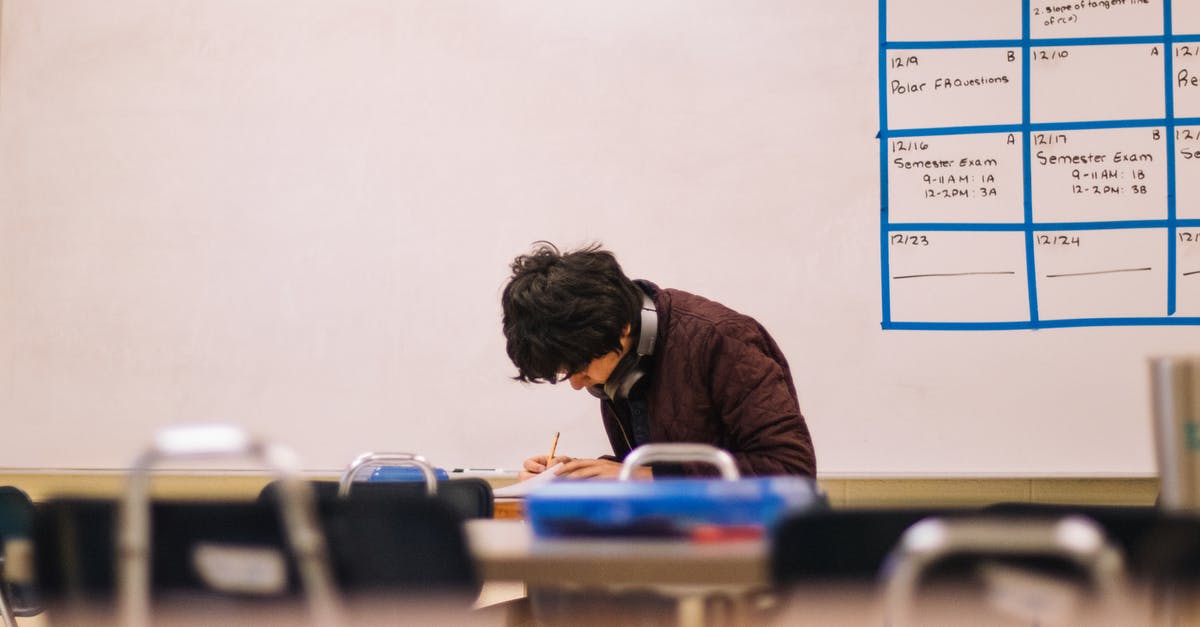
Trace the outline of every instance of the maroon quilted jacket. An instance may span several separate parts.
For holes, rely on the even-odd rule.
[[[630,396],[646,398],[651,442],[696,442],[714,445],[732,453],[743,476],[794,474],[816,477],[815,453],[786,359],[766,330],[756,320],[702,297],[674,289],[660,289],[648,282],[638,281],[655,302],[659,322],[656,346],[645,377]],[[617,460],[622,460],[631,449],[633,437],[627,409],[606,398],[600,402],[604,424]],[[684,474],[711,475],[713,470],[703,465],[683,465]]]

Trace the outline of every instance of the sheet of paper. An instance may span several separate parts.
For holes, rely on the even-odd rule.
[[[494,497],[501,498],[505,498],[524,497],[534,490],[541,486],[549,483],[557,478],[557,474],[563,465],[561,462],[552,466],[545,471],[529,479],[501,488],[495,489],[493,493]]]

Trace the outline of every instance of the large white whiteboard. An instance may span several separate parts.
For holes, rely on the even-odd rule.
[[[204,420],[231,420],[295,448],[309,469],[337,469],[363,450],[422,452],[439,466],[515,466],[527,455],[544,454],[556,430],[563,455],[607,453],[594,399],[565,387],[531,387],[512,382],[500,332],[498,299],[510,259],[541,238],[569,246],[600,240],[617,253],[631,275],[703,294],[761,319],[789,356],[823,475],[1143,475],[1154,471],[1145,358],[1198,347],[1196,328],[1106,328],[970,332],[881,331],[876,1],[807,4],[793,0],[663,1],[125,0],[3,0],[0,39],[0,358],[0,468],[123,468],[161,425]]]

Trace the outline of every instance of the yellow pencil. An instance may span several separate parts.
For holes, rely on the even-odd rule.
[[[553,439],[552,444],[549,455],[546,462],[546,467],[549,468],[552,464],[556,448],[560,433],[556,432]]]

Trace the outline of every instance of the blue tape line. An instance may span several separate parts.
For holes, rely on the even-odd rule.
[[[1167,316],[1175,315],[1177,305],[1176,292],[1176,199],[1175,195],[1176,181],[1175,141],[1173,65],[1172,0],[1164,0],[1164,47],[1163,51],[1164,63],[1165,105],[1167,152],[1166,172],[1167,178],[1167,219],[1169,224],[1167,228],[1168,241],[1167,302]]]
[[[919,50],[954,49],[1022,47],[1025,43],[1021,39],[996,39],[994,40],[956,40],[934,41],[889,41],[884,44],[888,50]]]
[[[1123,230],[1144,228],[1149,229],[1159,229],[1166,228],[1170,222],[1164,220],[1135,220],[1079,222],[1065,222],[977,223],[890,223],[887,228],[892,232],[928,231],[945,232],[957,231],[976,232],[1055,231]],[[1200,220],[1188,220],[1196,226],[1200,226]]]
[[[1165,124],[1165,119],[1152,118],[1146,119],[1113,120],[1047,123],[1030,123],[1030,131],[1077,130],[1092,130],[1153,127]]]
[[[1027,293],[1031,324],[1036,324],[1039,317],[1038,297],[1035,267],[1035,251],[1032,227],[1033,219],[1032,184],[1032,149],[1030,144],[1031,102],[1030,76],[1031,72],[1031,51],[1028,45],[1030,37],[1030,0],[1022,0],[1022,45],[1022,141],[1023,211],[1024,213]]]
[[[1200,324],[1200,317],[1116,317],[1112,318],[1083,318],[1028,321],[974,322],[893,322],[883,327],[888,330],[1021,330],[1102,326],[1180,326]]]
[[[890,259],[888,249],[888,232],[889,214],[888,205],[889,189],[888,162],[887,78],[886,21],[886,0],[879,0],[878,12],[879,20],[878,29],[879,51],[879,116],[880,178],[881,207],[880,216],[880,260],[881,282],[881,324],[885,326],[891,322],[890,293]]]
[[[1122,36],[1100,37],[1058,38],[1039,38],[1030,40],[1031,47],[1046,47],[1067,46],[1076,47],[1080,46],[1119,45],[1133,45],[1162,44],[1163,36],[1151,35],[1149,36]]]
[[[887,137],[895,137],[899,138],[921,136],[930,136],[953,135],[1017,132],[1022,131],[1022,124],[1008,124],[1006,125],[986,125],[906,129],[896,130],[891,128],[887,132]]]
[[[977,49],[1019,47],[1030,48],[1063,46],[1136,45],[1164,43],[1164,36],[1144,36],[1081,37],[1077,38],[1034,38],[1026,37],[1019,39],[919,41],[891,41],[884,44],[888,50],[934,50]],[[1023,26],[1023,31],[1027,36],[1028,30]]]
[[[950,231],[995,232],[1007,232],[1022,231],[1026,229],[1025,223],[1019,223],[890,223],[889,228],[891,232],[926,231],[937,231],[941,232]]]
[[[1035,327],[1028,321],[1015,321],[1011,322],[893,322],[889,325],[885,325],[884,329],[891,330],[1013,330],[1027,330]]]
[[[1051,122],[1002,124],[998,125],[982,125],[902,129],[890,129],[886,132],[887,137],[905,138],[910,137],[959,135],[997,133],[1038,132],[1140,128],[1163,126],[1169,123],[1166,118],[1149,118],[1151,119],[1108,120],[1073,122]],[[1200,118],[1186,118],[1174,121],[1178,124],[1200,124]]]

